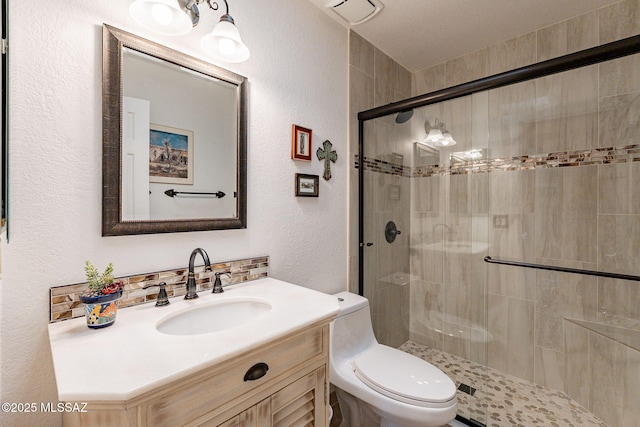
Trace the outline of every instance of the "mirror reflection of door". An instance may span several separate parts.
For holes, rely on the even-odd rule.
[[[148,114],[145,125],[140,111],[123,111],[122,190],[122,221],[147,220],[156,221],[180,219],[219,218],[237,218],[237,181],[238,95],[237,86],[147,54],[126,48],[123,53],[122,70],[122,82],[123,98],[143,100],[147,102]],[[150,138],[150,133],[160,133],[167,142],[166,153],[160,165],[157,158],[152,159],[154,138]],[[125,146],[128,132],[133,131],[124,127],[126,120],[135,119],[130,125],[135,128],[136,138],[146,142],[143,155],[142,143],[136,142],[129,150]],[[188,136],[189,145],[177,145],[178,140]],[[179,192],[179,196],[171,197],[164,194],[168,190]],[[226,194],[221,199],[211,195],[194,193],[214,194],[220,191]],[[147,181],[146,186],[142,183],[144,173]],[[181,175],[188,170],[188,176]],[[143,165],[142,158],[148,163]],[[146,132],[146,136],[137,133]]]
[[[149,145],[150,101],[128,97],[123,97],[123,106],[122,177],[122,214],[123,220],[149,220]]]

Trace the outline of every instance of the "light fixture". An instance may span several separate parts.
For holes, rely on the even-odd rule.
[[[211,33],[201,39],[201,48],[215,58],[227,62],[242,62],[248,59],[250,55],[249,49],[242,41],[238,30],[234,23],[233,19],[228,13],[228,4],[227,7],[227,13],[221,16],[220,20]]]
[[[450,153],[450,158],[451,164],[461,163],[476,162],[486,160],[488,157],[487,148],[477,148],[466,151],[460,152],[454,152]]]
[[[130,7],[130,14],[138,23],[149,30],[168,35],[182,35],[186,34],[199,23],[200,15],[198,4],[206,1],[211,10],[218,10],[219,6],[217,2],[210,0],[135,0]],[[242,62],[248,59],[250,54],[248,47],[243,43],[233,19],[229,14],[228,0],[224,0],[227,12],[221,16],[220,20],[211,33],[202,38],[201,46],[204,51],[215,59],[227,62]]]
[[[440,121],[439,119],[435,119],[433,127],[427,120],[425,123],[425,129],[427,132],[426,142],[438,147],[443,147],[452,146],[457,143],[450,133],[446,128],[445,123]]]

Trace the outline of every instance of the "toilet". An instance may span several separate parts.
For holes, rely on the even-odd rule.
[[[367,298],[348,292],[342,292],[334,295],[339,299],[340,310],[330,329],[330,381],[335,386],[343,420],[342,427],[439,427],[445,425],[455,418],[457,407],[456,390],[454,382],[438,368],[419,358],[396,349],[378,343],[373,333],[369,304]]]

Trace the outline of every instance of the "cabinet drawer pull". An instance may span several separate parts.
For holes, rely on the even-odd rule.
[[[252,366],[246,373],[244,377],[244,381],[253,381],[262,378],[267,372],[269,368],[266,363],[261,362]]]

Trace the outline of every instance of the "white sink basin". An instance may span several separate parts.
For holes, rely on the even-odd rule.
[[[267,301],[253,298],[244,298],[242,299],[230,299],[197,306],[175,313],[160,320],[157,324],[156,328],[159,332],[171,335],[193,335],[213,333],[236,327],[257,319],[268,313],[272,307]]]

